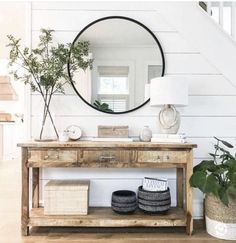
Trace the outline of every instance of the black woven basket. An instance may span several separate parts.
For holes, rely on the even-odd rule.
[[[130,214],[134,212],[137,208],[138,206],[136,194],[135,192],[127,190],[120,190],[112,193],[112,195],[111,206],[114,212],[121,214]]]
[[[138,207],[143,211],[149,213],[164,213],[168,211],[170,207],[171,203],[171,197],[169,188],[165,191],[147,191],[142,188],[142,186],[141,185],[138,189]]]

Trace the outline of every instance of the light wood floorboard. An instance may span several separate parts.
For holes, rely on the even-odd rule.
[[[21,196],[20,187],[21,189],[20,160],[10,161],[4,162],[0,161],[0,243],[57,243],[55,242],[64,243],[68,242],[89,243],[134,243],[145,243],[160,242],[167,243],[174,242],[178,243],[187,242],[201,243],[226,242],[222,240],[218,240],[209,236],[206,232],[202,221],[194,221],[194,234],[192,237],[186,236],[184,228],[161,228],[157,229],[131,228],[116,229],[104,228],[89,228],[85,229],[79,228],[33,228],[31,231],[31,235],[27,237],[21,237],[20,226],[20,198]]]

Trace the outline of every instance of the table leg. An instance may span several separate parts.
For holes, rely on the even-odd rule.
[[[22,209],[21,216],[21,231],[23,236],[27,236],[29,233],[28,220],[29,222],[29,169],[27,166],[27,159],[28,153],[27,148],[22,148],[22,188],[21,205]]]
[[[33,182],[32,187],[32,208],[38,208],[39,206],[39,168],[32,168],[32,184]]]
[[[177,182],[176,190],[177,200],[177,207],[183,208],[183,168],[176,168],[177,180],[176,178]]]
[[[188,159],[186,167],[186,175],[185,179],[186,193],[186,197],[185,201],[186,205],[187,221],[187,226],[186,230],[188,235],[192,235],[193,227],[193,221],[192,204],[192,189],[190,185],[189,180],[192,174],[193,170],[192,159],[193,161],[193,152],[191,149],[189,152]]]

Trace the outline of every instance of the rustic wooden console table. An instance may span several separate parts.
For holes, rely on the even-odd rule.
[[[165,226],[169,227],[178,226],[185,226],[188,234],[191,235],[193,230],[192,207],[192,191],[189,183],[189,179],[192,173],[193,148],[198,147],[194,144],[164,144],[137,142],[100,142],[81,141],[77,142],[51,142],[47,143],[43,142],[36,142],[22,143],[17,146],[22,147],[22,212],[21,221],[22,235],[29,235],[29,227],[34,226],[97,227],[156,227]],[[166,215],[149,215],[139,211],[132,215],[120,215],[115,213],[109,208],[90,208],[88,216],[48,216],[44,215],[43,208],[39,208],[39,168],[49,168],[60,167],[109,168],[176,168],[177,180],[176,193],[177,191],[177,206],[170,209]],[[32,208],[30,211],[29,202],[29,169],[32,168]]]

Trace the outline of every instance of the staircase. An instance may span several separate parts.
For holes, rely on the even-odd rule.
[[[236,2],[229,2],[217,1],[219,2],[213,1],[215,2],[199,2],[199,4],[214,20],[215,21],[220,25],[223,30],[227,33],[235,40],[236,40],[236,12],[235,14],[236,8]]]

